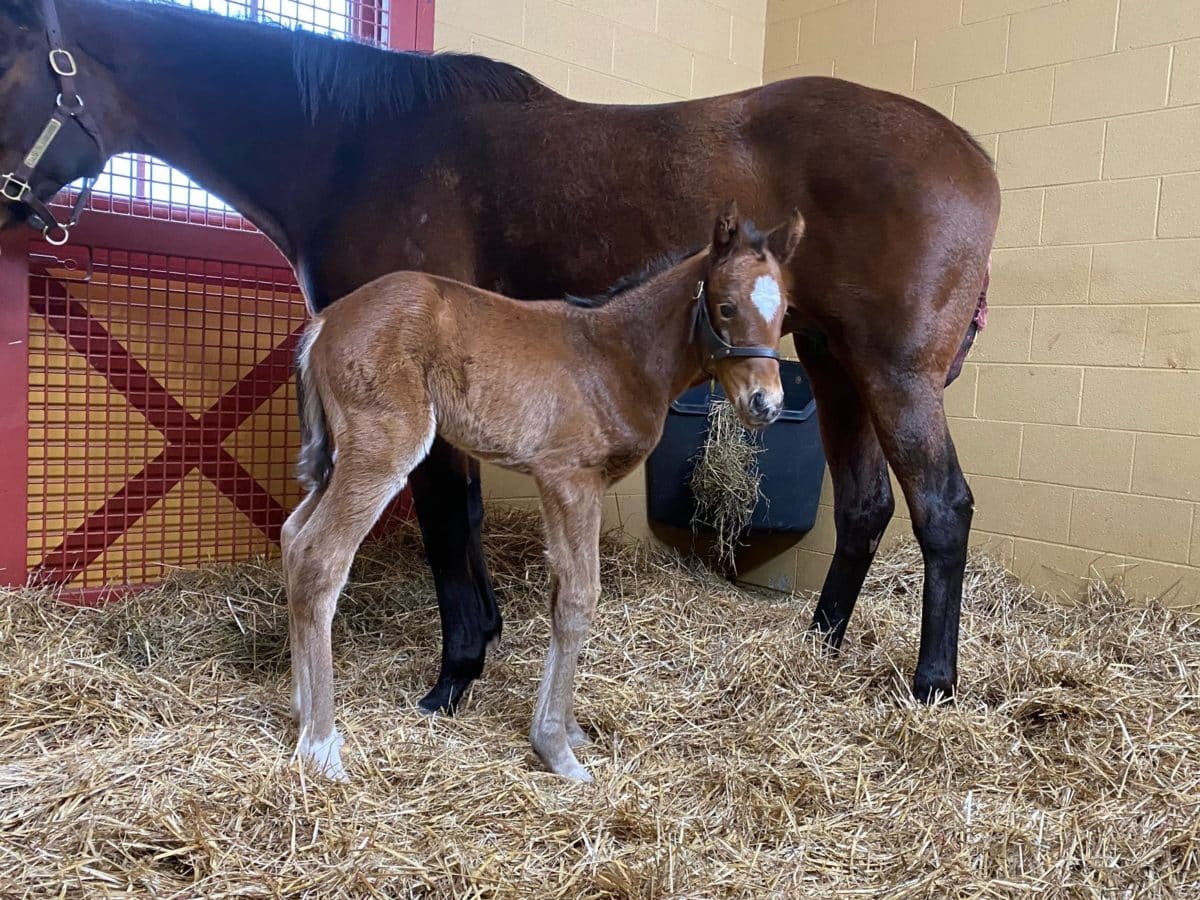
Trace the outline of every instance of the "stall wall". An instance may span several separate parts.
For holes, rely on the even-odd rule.
[[[438,0],[436,5],[435,48],[477,52],[522,66],[565,95],[581,100],[620,103],[658,102],[713,95],[762,84],[766,0],[506,0]]]

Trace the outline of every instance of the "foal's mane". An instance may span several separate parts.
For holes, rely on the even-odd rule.
[[[661,254],[651,259],[639,270],[621,277],[602,293],[590,296],[565,295],[564,300],[572,306],[589,309],[599,308],[608,304],[618,297],[628,293],[677,265],[685,259],[696,254],[701,248],[697,247],[686,251],[673,251]]]
[[[603,307],[619,297],[641,286],[699,252],[704,247],[698,246],[684,251],[673,251],[658,255],[645,264],[640,270],[620,278],[601,294],[586,297],[568,294],[563,299],[572,306],[590,309]],[[759,230],[752,220],[743,219],[740,226],[742,239],[752,250],[760,251],[766,246],[767,234]]]

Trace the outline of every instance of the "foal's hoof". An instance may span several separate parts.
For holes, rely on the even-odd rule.
[[[573,749],[577,749],[591,742],[591,738],[576,721],[569,721],[566,726],[566,735],[568,746]]]
[[[552,760],[544,756],[541,757],[547,768],[555,774],[570,780],[582,783],[590,783],[594,781],[593,777],[584,766],[577,761],[568,749],[565,754],[556,754],[556,758]]]
[[[536,736],[531,738],[532,748],[550,772],[578,782],[591,783],[593,779],[589,772],[579,763],[567,742],[561,734],[556,738],[550,737],[540,740]]]
[[[955,690],[955,679],[950,676],[941,675],[935,676],[926,676],[918,673],[914,678],[913,691],[918,702],[931,705],[954,702]]]
[[[349,779],[342,763],[340,753],[344,740],[336,729],[326,738],[315,742],[306,736],[300,743],[298,754],[320,774],[333,781],[348,783]]]
[[[564,767],[561,771],[555,770],[555,774],[580,783],[593,783],[594,777],[581,765],[576,761],[571,765]]]

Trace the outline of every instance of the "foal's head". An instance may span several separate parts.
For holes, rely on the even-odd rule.
[[[717,219],[708,256],[708,272],[705,283],[705,308],[713,331],[707,332],[702,318],[696,333],[704,368],[716,376],[741,419],[749,427],[762,427],[774,421],[782,411],[783,394],[777,357],[754,355],[754,350],[774,349],[780,340],[786,304],[781,267],[791,259],[804,234],[804,221],[797,209],[786,223],[767,233],[759,232],[753,223],[739,218],[736,202],[730,202]]]

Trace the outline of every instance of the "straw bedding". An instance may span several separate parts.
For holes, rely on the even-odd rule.
[[[1082,606],[1066,608],[1032,597],[986,559],[972,559],[966,584],[961,701],[954,707],[919,709],[905,695],[916,647],[920,579],[917,553],[908,545],[877,561],[841,657],[831,659],[806,635],[811,600],[748,594],[662,553],[606,541],[601,614],[582,663],[578,718],[599,736],[580,756],[598,778],[595,785],[568,784],[538,769],[525,737],[548,632],[539,525],[529,514],[492,511],[488,551],[507,616],[504,644],[458,718],[425,718],[413,706],[434,674],[438,630],[431,586],[413,530],[364,549],[335,628],[338,693],[351,785],[316,781],[289,762],[294,736],[287,712],[286,622],[276,562],[184,573],[164,587],[101,610],[72,609],[29,591],[0,598],[0,896],[275,897],[702,897],[891,896],[1200,897],[1200,631],[1176,614],[1135,606],[1100,586]]]

